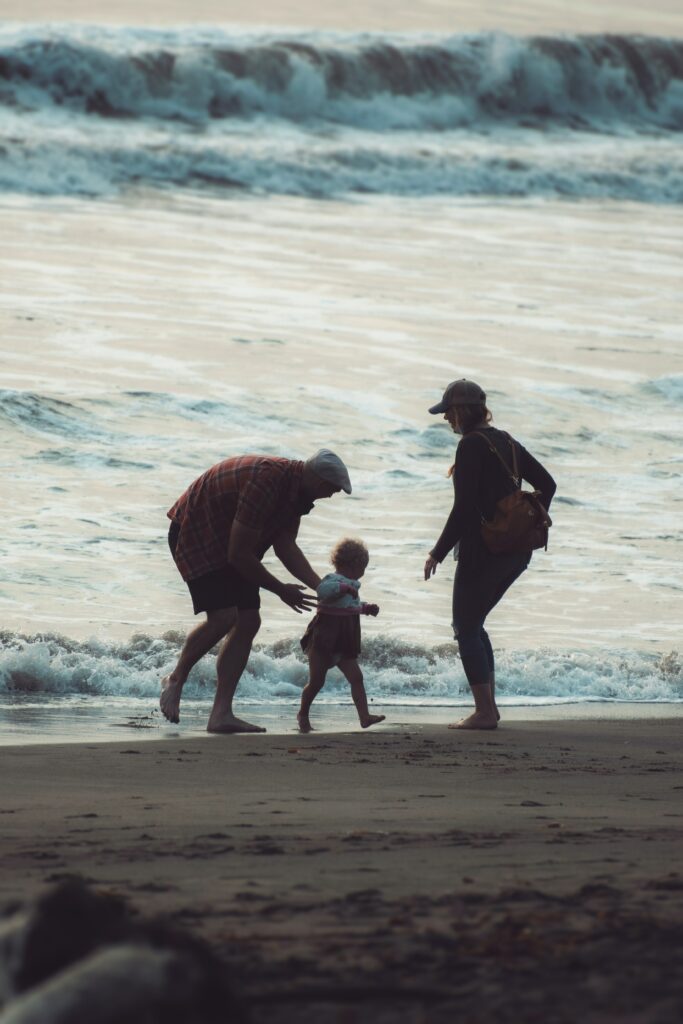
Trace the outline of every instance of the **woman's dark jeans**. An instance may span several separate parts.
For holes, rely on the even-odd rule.
[[[481,558],[475,575],[469,574],[463,581],[461,572],[456,571],[453,592],[453,622],[454,636],[458,643],[461,660],[468,682],[475,685],[488,683],[494,672],[494,658],[491,643],[484,626],[485,619],[507,590],[528,566],[531,556],[527,553],[504,555],[492,555],[487,552]]]

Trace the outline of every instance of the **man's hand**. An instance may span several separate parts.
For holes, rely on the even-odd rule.
[[[305,593],[305,588],[297,584],[283,584],[276,595],[286,604],[299,614],[304,610],[309,610],[315,608],[317,603],[317,598],[309,593]]]
[[[429,555],[425,563],[424,570],[424,579],[429,580],[435,573],[439,562],[430,555]]]
[[[365,613],[374,617],[378,616],[379,610],[379,606],[375,604],[366,604],[364,609]]]

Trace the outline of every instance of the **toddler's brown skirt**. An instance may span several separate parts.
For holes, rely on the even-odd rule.
[[[355,614],[339,616],[318,612],[309,624],[301,641],[301,646],[304,652],[308,653],[313,650],[333,660],[335,664],[341,659],[356,659],[360,653],[361,643],[360,616]]]

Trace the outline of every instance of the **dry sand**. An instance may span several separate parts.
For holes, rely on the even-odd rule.
[[[679,720],[509,722],[495,734],[455,733],[434,726],[382,727],[373,733],[208,737],[108,744],[16,747],[4,750],[0,899],[5,905],[30,898],[67,873],[80,873],[98,887],[124,895],[144,913],[163,913],[209,940],[230,965],[258,1021],[567,1021],[665,1024],[681,1019],[683,986],[680,970],[683,875],[679,870],[683,815]]]

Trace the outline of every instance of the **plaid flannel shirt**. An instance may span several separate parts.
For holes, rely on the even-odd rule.
[[[230,530],[234,520],[260,533],[259,552],[260,558],[284,529],[298,524],[299,516],[308,512],[312,506],[301,494],[303,462],[261,455],[247,455],[227,459],[213,466],[193,482],[169,510],[167,516],[181,526],[174,558],[184,580],[189,581],[227,565]]]

